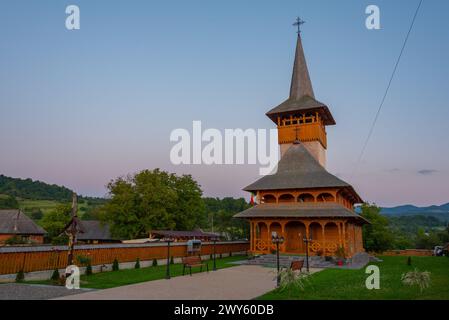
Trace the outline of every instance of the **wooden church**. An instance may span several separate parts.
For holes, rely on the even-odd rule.
[[[326,126],[335,125],[335,121],[328,107],[323,103],[316,100],[314,94],[303,50],[301,35],[298,29],[297,43],[289,98],[265,114],[277,125],[281,156],[276,173],[265,176],[243,189],[256,195],[256,205],[234,216],[246,219],[250,222],[250,251],[254,253],[269,253],[276,248],[270,237],[274,231],[285,239],[280,248],[282,253],[305,254],[306,246],[304,239],[310,240],[308,246],[310,255],[334,255],[338,252],[350,257],[359,252],[364,251],[362,237],[362,225],[368,222],[354,211],[354,204],[364,202],[351,185],[326,171],[326,151],[327,147]]]

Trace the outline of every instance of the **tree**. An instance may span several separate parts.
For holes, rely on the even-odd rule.
[[[56,209],[45,214],[41,221],[42,227],[47,231],[47,235],[49,239],[53,242],[60,235],[64,228],[70,220],[71,208],[70,204],[62,204],[58,206],[57,205]]]
[[[442,244],[441,240],[440,242],[439,234],[435,232],[431,232],[427,233],[423,230],[425,229],[420,228],[417,233],[416,235],[415,242],[415,247],[418,249],[434,249],[435,246]]]
[[[367,251],[380,252],[393,248],[394,238],[393,234],[388,227],[389,223],[388,219],[380,214],[380,208],[374,204],[363,204],[361,216],[370,221],[370,224],[365,224],[363,227],[363,236],[364,246]]]
[[[148,231],[157,229],[190,230],[200,226],[205,217],[205,212],[201,189],[197,182],[189,175],[178,176],[161,170],[144,170],[132,176],[122,177],[112,181],[107,186],[109,191],[110,201],[103,206],[101,216],[102,220],[110,224],[111,233],[116,237],[125,238],[135,238],[148,236]]]
[[[19,208],[19,204],[15,197],[14,196],[2,195],[0,193],[0,209],[17,209]]]
[[[237,213],[249,208],[250,206],[243,198],[235,199],[230,197],[226,197],[222,199],[216,198],[203,198],[206,206],[206,210],[209,222],[209,229],[214,229],[212,230],[226,233],[231,239],[240,239],[249,237],[249,225],[247,221],[242,219],[237,219],[232,217]]]
[[[32,208],[25,211],[33,220],[37,221],[42,219],[44,215],[41,209],[39,208]]]

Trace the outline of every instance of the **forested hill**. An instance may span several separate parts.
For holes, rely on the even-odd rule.
[[[0,194],[3,194],[21,198],[37,200],[71,201],[73,191],[63,186],[59,186],[54,184],[51,185],[40,181],[34,181],[31,179],[27,179],[13,178],[2,175],[0,175]]]

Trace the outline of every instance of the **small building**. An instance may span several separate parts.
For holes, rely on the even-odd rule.
[[[80,243],[92,244],[107,243],[121,243],[120,239],[115,238],[111,236],[109,225],[100,221],[94,220],[80,220],[80,228],[82,232],[77,234],[77,242]]]
[[[42,244],[44,241],[44,236],[46,232],[43,228],[39,226],[30,218],[19,209],[5,209],[0,211],[0,244],[4,244],[7,240],[13,238],[17,238],[20,242]]]
[[[159,239],[172,238],[176,242],[181,242],[191,240],[211,241],[215,239],[219,238],[219,235],[214,233],[204,232],[202,230],[184,231],[160,230],[154,230],[150,232],[149,239]]]

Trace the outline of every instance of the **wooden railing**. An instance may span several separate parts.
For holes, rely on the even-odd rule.
[[[67,246],[48,246],[10,247],[5,246],[0,248],[0,274],[11,274],[16,273],[22,270],[26,272],[60,269],[65,268],[67,264],[68,250]],[[166,243],[151,243],[147,244],[119,244],[97,245],[79,245],[75,247],[74,257],[81,256],[90,257],[92,265],[110,264],[116,259],[120,262],[133,262],[138,258],[142,261],[157,259],[163,259],[167,257],[167,247]],[[242,252],[249,250],[249,243],[245,241],[216,242],[216,254]],[[182,257],[188,255],[186,242],[177,242],[171,244],[170,255],[174,257]],[[213,253],[213,244],[208,242],[202,244],[200,255],[208,255]]]
[[[309,244],[309,253],[313,255],[335,255],[341,244],[337,241],[324,241],[312,240]],[[255,253],[269,253],[276,248],[275,244],[271,242],[271,239],[255,239]],[[347,245],[343,244],[343,249],[344,247],[346,254]],[[305,245],[303,245],[303,249],[305,254]],[[282,246],[280,252],[283,252]],[[288,253],[288,249],[286,252]]]

